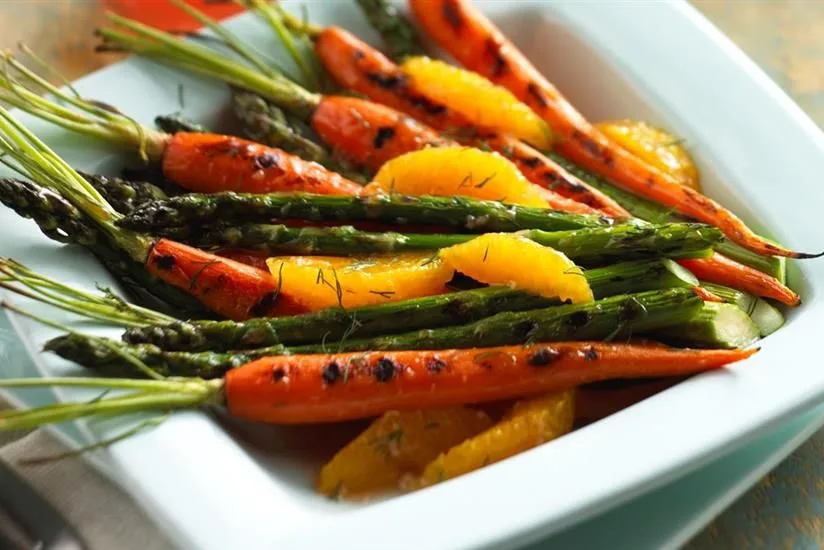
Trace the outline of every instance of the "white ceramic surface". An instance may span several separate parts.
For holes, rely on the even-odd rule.
[[[824,371],[816,354],[807,352],[824,317],[820,291],[824,262],[811,261],[794,270],[792,282],[803,294],[806,303],[790,316],[784,328],[764,341],[759,355],[728,370],[700,376],[603,421],[554,442],[462,478],[417,493],[361,507],[329,502],[311,493],[312,474],[320,456],[344,439],[341,430],[264,428],[219,422],[199,413],[179,414],[158,428],[99,453],[100,458],[183,547],[208,550],[234,548],[426,548],[459,549],[521,543],[554,532],[661,485],[735,448],[764,430],[817,402],[824,394]],[[481,3],[547,75],[591,118],[637,117],[661,123],[683,136],[700,161],[707,192],[735,209],[758,229],[765,229],[787,245],[807,251],[821,245],[813,226],[824,204],[818,181],[824,170],[824,137],[812,122],[732,44],[684,2],[485,2]],[[179,111],[178,82],[184,86],[186,115],[209,122],[218,120],[227,95],[221,87],[138,60],[129,60],[79,81],[82,94],[115,104],[145,124],[156,114]],[[92,281],[111,282],[104,271],[81,253],[58,249],[7,210],[1,210],[0,252],[67,280],[91,285]],[[78,168],[112,169],[119,155],[41,124],[31,126]],[[314,21],[339,24],[374,38],[350,2],[307,1]],[[265,28],[252,18],[240,17],[229,25],[264,48],[272,42]],[[19,320],[21,335],[32,351],[54,332]],[[36,355],[38,371],[58,374],[72,368],[54,358]],[[99,437],[113,434],[111,425],[90,425],[87,432]],[[78,397],[76,392],[58,392],[59,397]]]
[[[621,550],[677,550],[701,532],[704,528],[794,451],[824,425],[824,406],[819,406],[785,423],[779,428],[720,459],[663,487],[643,495],[605,513],[544,539],[520,550],[581,550],[598,549]]]

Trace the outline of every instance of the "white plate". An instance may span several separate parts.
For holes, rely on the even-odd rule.
[[[618,507],[520,550],[556,550],[608,548],[612,550],[676,550],[688,542],[747,491],[813,435],[824,423],[824,405],[790,420],[777,429],[740,449],[664,487],[641,496]]]
[[[159,428],[117,445],[100,455],[123,483],[184,547],[203,549],[252,548],[475,548],[523,542],[562,529],[698,468],[814,403],[824,395],[824,371],[811,348],[824,317],[820,291],[824,262],[810,261],[793,270],[792,281],[806,299],[782,330],[765,340],[759,355],[726,371],[703,375],[569,436],[473,474],[410,495],[362,507],[331,503],[311,493],[311,484],[320,442],[332,446],[335,430],[261,428],[232,424],[231,435],[212,419],[199,413],[179,414]],[[483,5],[547,75],[592,119],[635,117],[661,123],[685,138],[700,162],[707,191],[737,211],[758,229],[766,228],[783,243],[802,250],[821,248],[822,240],[813,228],[824,206],[819,179],[824,170],[824,135],[755,65],[686,3],[560,2],[488,2]],[[185,85],[185,114],[211,122],[227,98],[224,89],[139,60],[129,60],[83,79],[78,86],[84,95],[112,103],[148,125],[156,114],[178,111],[178,83]],[[0,214],[3,237],[0,252],[72,282],[110,281],[104,271],[86,256],[56,248],[5,209]],[[117,156],[46,126],[31,124],[77,168],[112,168]],[[315,22],[336,22],[372,38],[351,2],[308,1]],[[273,43],[266,30],[251,17],[240,17],[229,25],[257,44]],[[21,334],[32,351],[55,332],[20,321]],[[70,367],[52,357],[36,356],[40,371],[60,374]],[[94,436],[112,435],[112,426],[88,426]],[[59,392],[60,397],[77,397],[75,392]]]

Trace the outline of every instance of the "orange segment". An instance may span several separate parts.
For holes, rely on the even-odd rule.
[[[446,264],[458,271],[478,281],[492,285],[508,285],[546,297],[558,297],[563,300],[570,300],[574,303],[593,301],[594,297],[587,281],[580,268],[562,253],[549,247],[542,246],[520,235],[511,233],[491,233],[482,235],[469,241],[440,250],[440,255]]]
[[[347,258],[312,256],[293,256],[268,258],[267,264],[272,275],[280,281],[281,290],[312,311],[341,306],[349,308],[438,294],[442,293],[445,285],[453,277],[453,269],[431,253],[418,254],[405,254],[388,257]]]
[[[361,497],[380,492],[397,489],[404,476],[419,476],[426,465],[447,449],[489,428],[493,423],[484,412],[458,406],[457,408],[410,411],[390,411],[374,421],[367,429],[334,456],[321,470],[317,485],[319,492],[328,496],[345,497]]]
[[[364,193],[391,192],[408,195],[468,196],[477,198],[538,207],[547,207],[547,203],[540,192],[524,177],[513,163],[499,154],[474,148],[457,147],[431,148],[404,154],[389,161],[382,166],[372,183],[365,187]]]
[[[571,430],[574,418],[574,391],[566,391],[516,403],[500,422],[482,433],[459,444],[440,456],[426,467],[420,481],[423,487],[462,475],[507,458],[534,447],[562,436]]]
[[[700,185],[697,167],[691,157],[678,139],[669,133],[642,121],[622,120],[603,122],[595,126],[610,139],[625,149],[662,171],[675,177],[681,184],[700,191]]]
[[[551,142],[551,134],[546,122],[505,88],[494,84],[479,74],[425,57],[413,57],[404,61],[401,67],[416,91],[460,113],[479,127],[513,135],[529,143],[539,149],[549,149]]]

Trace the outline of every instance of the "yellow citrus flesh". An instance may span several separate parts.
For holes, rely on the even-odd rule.
[[[683,185],[700,191],[700,184],[698,170],[693,160],[677,138],[665,131],[642,121],[621,120],[604,122],[597,124],[597,128],[611,140],[643,160],[662,171],[671,175]]]
[[[574,417],[574,391],[567,391],[522,401],[515,404],[502,420],[489,429],[459,444],[439,456],[426,467],[420,481],[421,486],[427,486],[471,472],[492,463],[500,461],[568,433],[572,428]]]
[[[484,412],[461,407],[456,408],[409,411],[390,411],[374,421],[367,429],[334,456],[321,470],[317,484],[320,493],[341,498],[360,498],[398,488],[404,477],[418,477],[428,463],[453,446],[488,429],[493,423]]]
[[[453,276],[453,269],[431,253],[405,254],[383,257],[348,258],[312,256],[293,256],[268,258],[267,264],[272,275],[280,281],[281,290],[312,311],[341,306],[349,308],[401,300],[443,293],[445,285]]]
[[[562,253],[549,247],[542,246],[520,235],[511,233],[489,233],[460,244],[440,250],[440,255],[450,267],[480,282],[492,285],[507,285],[546,297],[556,297],[576,303],[593,301],[593,294],[581,269]]]
[[[425,96],[447,106],[465,117],[479,127],[513,135],[540,149],[548,149],[551,144],[551,132],[545,121],[504,87],[496,85],[477,73],[453,66],[441,61],[425,57],[413,57],[404,61],[401,68],[415,90]]]
[[[444,147],[440,148],[430,148],[404,154],[389,161],[383,165],[371,183],[365,187],[364,193],[391,192],[407,195],[465,196],[536,207],[547,207],[547,202],[533,184],[524,177],[513,163],[499,154],[469,147]]]

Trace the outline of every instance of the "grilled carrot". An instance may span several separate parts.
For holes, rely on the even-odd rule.
[[[538,151],[517,139],[475,126],[472,121],[449,106],[426,96],[425,90],[415,90],[400,68],[380,52],[347,31],[336,27],[326,27],[316,38],[315,51],[329,74],[341,85],[407,114],[434,128],[452,135],[461,143],[492,148],[507,155],[529,180],[536,184],[553,190],[557,194],[616,217],[630,216],[628,212],[606,195],[584,183]],[[583,210],[571,203],[559,200],[553,207],[560,209],[563,205],[581,212]]]
[[[590,342],[435,351],[373,352],[265,357],[231,371],[225,376],[225,398],[229,412],[239,418],[256,421],[291,424],[336,421],[374,416],[389,410],[428,408],[499,400],[562,390],[601,380],[665,376],[682,376],[716,368],[751,356],[757,350],[691,350]]]
[[[704,259],[688,259],[678,260],[678,263],[690,270],[700,279],[710,282],[740,289],[760,297],[773,299],[788,306],[798,306],[801,302],[799,295],[776,279],[758,270],[733,261],[726,257],[716,253],[712,257]]]
[[[631,191],[672,208],[683,214],[722,229],[729,239],[759,254],[803,258],[814,257],[818,255],[796,252],[772,243],[754,233],[738,217],[713,200],[690,188],[680,185],[674,178],[656,169],[626,150],[612,142],[591,125],[529,61],[494,24],[467,0],[409,0],[412,11],[424,30],[441,46],[466,67],[505,87],[545,119],[559,140],[556,145],[558,152],[579,164]]]
[[[161,239],[152,248],[146,261],[146,267],[148,271],[169,284],[187,291],[216,313],[234,320],[242,320],[254,317],[277,316],[307,311],[290,297],[281,294],[278,281],[267,272],[233,260],[219,256],[166,239]]]
[[[280,150],[235,137],[213,134],[189,133],[176,133],[168,139],[162,160],[163,173],[167,178],[188,190],[209,193],[229,190],[256,193],[302,191],[319,194],[341,195],[358,193],[360,186],[325,168],[318,164],[304,160]]]

